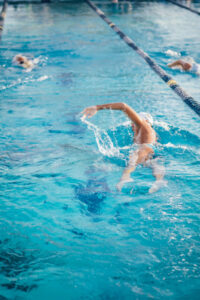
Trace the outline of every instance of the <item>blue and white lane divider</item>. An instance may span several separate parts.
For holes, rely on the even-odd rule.
[[[0,15],[0,39],[2,34],[3,29],[4,21],[6,14],[6,12],[8,4],[7,0],[4,0],[2,9]]]
[[[154,60],[149,57],[147,53],[146,53],[135,44],[132,39],[131,39],[127,36],[113,23],[106,17],[104,13],[89,0],[85,0],[88,5],[110,26],[120,37],[125,43],[139,54],[149,65],[161,78],[185,103],[194,111],[200,116],[200,103],[199,103],[185,92],[172,77],[167,74]]]
[[[198,14],[196,15],[200,15],[200,12],[187,6],[182,4],[179,2],[172,0],[168,0],[168,2],[169,2],[180,7],[188,10],[192,12],[193,13]]]

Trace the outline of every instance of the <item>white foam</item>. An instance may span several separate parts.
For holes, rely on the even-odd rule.
[[[180,53],[169,49],[170,50],[165,51],[165,55],[166,54],[172,57],[179,57],[182,55]]]
[[[163,145],[164,147],[171,148],[180,148],[185,150],[190,148],[184,145],[175,145],[169,142],[170,143],[164,144]]]
[[[40,77],[36,80],[39,81],[43,81],[49,78],[47,75],[45,75]]]
[[[20,78],[15,81],[12,83],[6,86],[7,85],[5,85],[1,87],[0,86],[0,90],[3,90],[11,88],[18,85],[25,84],[31,82],[39,81],[40,82],[45,80],[49,78],[49,76],[45,75],[43,76],[42,76],[37,79],[35,79],[31,77],[27,77],[22,81]]]
[[[164,144],[162,144],[163,147],[170,148],[181,149],[185,150],[198,154],[200,154],[200,150],[196,147],[192,146],[180,145],[175,145],[169,142],[170,143]]]
[[[33,66],[31,67],[30,67],[26,69],[22,70],[25,72],[31,72],[34,66]]]
[[[17,85],[21,83],[22,81],[23,80],[19,79],[10,84],[6,86],[1,87],[0,90],[3,90],[8,89]]]
[[[171,130],[170,129],[169,125],[165,122],[161,121],[154,121],[154,124],[165,129],[167,131]]]
[[[95,136],[98,148],[100,152],[104,155],[111,157],[121,157],[121,155],[119,149],[120,148],[115,147],[113,144],[111,139],[106,131],[99,128],[95,125],[87,120],[83,117],[81,119],[86,125],[87,123],[88,129],[89,129],[93,131]]]
[[[33,64],[38,64],[40,60],[39,58],[35,58],[34,60],[33,58]]]

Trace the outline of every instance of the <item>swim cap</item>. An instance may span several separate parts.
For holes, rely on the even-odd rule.
[[[139,114],[140,118],[146,121],[152,126],[153,126],[153,117],[148,113],[144,112],[140,112]]]

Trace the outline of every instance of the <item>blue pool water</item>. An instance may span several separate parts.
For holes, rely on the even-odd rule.
[[[200,155],[199,117],[175,95],[145,63],[141,58],[122,42],[106,24],[84,3],[76,3],[9,6],[1,44],[0,68],[1,72],[0,85],[0,145],[0,193],[1,197],[0,206],[0,268],[0,299],[49,299],[101,299],[199,299],[200,273],[199,213]],[[199,16],[163,1],[136,1],[115,6],[107,2],[98,2],[99,8],[163,68],[192,96],[199,102],[200,77],[175,70],[169,70],[166,65],[175,58],[166,54],[166,50],[173,50],[184,57],[190,56],[200,63],[199,43],[200,21]],[[121,193],[117,192],[116,185],[126,165],[131,147],[132,134],[126,118],[121,112],[100,111],[88,124],[81,121],[80,113],[86,106],[116,101],[126,102],[137,111],[148,111],[153,115],[159,140],[157,151],[166,169],[167,186],[151,195],[147,192],[154,180],[150,170],[139,165],[132,177],[135,182],[125,185]],[[32,72],[25,72],[12,64],[13,57],[19,53],[40,60]]]

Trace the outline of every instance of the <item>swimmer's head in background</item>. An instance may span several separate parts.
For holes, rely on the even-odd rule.
[[[25,68],[30,68],[32,65],[31,61],[29,61],[26,57],[21,55],[22,54],[20,54],[16,55],[13,59],[13,62],[19,65],[20,66],[24,67]]]
[[[25,57],[20,54],[16,55],[13,59],[13,62],[19,64],[21,64],[25,63],[26,59]]]
[[[139,114],[140,118],[146,121],[152,126],[153,126],[153,116],[152,118],[151,114],[144,112],[140,112]]]

